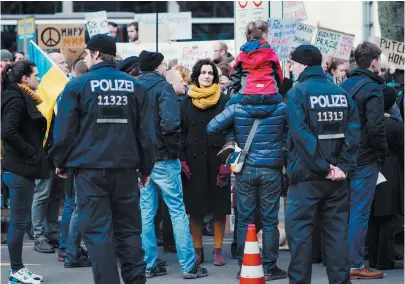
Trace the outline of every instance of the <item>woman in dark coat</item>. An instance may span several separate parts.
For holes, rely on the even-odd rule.
[[[225,231],[226,217],[231,211],[231,201],[229,176],[230,172],[216,155],[225,143],[225,135],[207,136],[206,131],[206,126],[215,116],[223,111],[227,101],[225,96],[220,91],[218,71],[213,62],[207,59],[197,61],[193,68],[191,78],[191,86],[187,97],[182,104],[182,144],[183,148],[182,155],[183,184],[184,192],[184,201],[187,213],[190,214],[191,228],[191,233],[193,237],[196,253],[197,262],[202,263],[204,259],[202,244],[203,216],[212,212],[215,240],[214,253],[214,265],[220,266],[225,264],[222,254],[222,245]]]
[[[10,192],[10,221],[8,233],[8,246],[11,268],[9,279],[9,283],[38,283],[42,280],[42,276],[36,275],[29,271],[22,262],[22,252],[24,232],[29,222],[35,184],[35,179],[44,179],[49,178],[48,160],[42,144],[46,128],[46,120],[36,107],[42,100],[32,91],[38,89],[38,71],[36,65],[32,62],[23,60],[16,63],[12,66],[6,66],[2,71],[1,115],[2,121],[1,129],[2,143],[4,154],[1,165],[2,173],[2,181],[8,188]]]
[[[381,270],[396,269],[403,269],[403,264],[395,262],[393,258],[394,254],[394,238],[392,224],[394,215],[403,215],[403,207],[404,175],[402,165],[404,161],[404,130],[403,123],[391,116],[389,111],[395,103],[396,97],[396,92],[392,87],[385,86],[383,91],[384,95],[384,101],[385,115],[384,122],[388,147],[388,152],[381,171],[387,181],[382,183],[377,186],[369,220],[368,235],[368,241],[369,259],[370,267]]]

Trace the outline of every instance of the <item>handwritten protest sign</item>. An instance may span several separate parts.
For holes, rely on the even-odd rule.
[[[283,18],[287,19],[291,19],[306,20],[307,18],[304,2],[302,1],[283,1]]]
[[[280,60],[287,60],[290,54],[290,50],[293,45],[293,40],[296,35],[296,31],[299,21],[295,20],[287,19],[281,19],[269,18],[267,22],[269,26],[269,30],[268,39],[270,45],[276,53]]]
[[[405,60],[405,45],[404,43],[378,37],[375,37],[375,44],[380,47],[383,53],[387,58],[389,64],[394,64],[398,70],[399,69],[404,70]]]
[[[78,24],[72,24],[64,25],[38,25],[38,40],[39,46],[43,49],[48,49],[71,48],[79,48],[85,46],[85,26]]]
[[[333,57],[344,60],[348,60],[353,46],[354,35],[348,34],[341,32],[319,27],[318,31],[316,36],[314,45],[320,49],[321,53],[325,56]]]
[[[106,11],[98,11],[100,12],[89,13],[85,13],[85,17],[86,25],[90,38],[97,34],[108,34],[108,23]]]
[[[163,43],[159,43],[159,50],[164,56],[166,61],[174,59],[178,59],[178,63],[183,66],[188,68],[191,70],[195,63],[200,59],[213,57],[213,46],[216,41],[204,41],[200,42],[181,42]],[[138,56],[142,50],[155,50],[155,43],[142,43],[142,40],[140,44],[126,43],[117,43],[117,54],[124,58],[131,56]],[[226,40],[224,41],[228,46],[228,50],[231,54],[235,54],[234,44],[234,40]]]
[[[343,83],[343,81],[347,79],[347,77],[345,76],[333,76],[333,80],[335,84],[339,86],[339,85]]]
[[[192,23],[191,12],[182,12],[178,13],[158,13],[158,25],[165,25],[169,27],[170,33],[170,40],[192,39]],[[139,25],[156,25],[156,14],[152,13],[153,14],[136,14],[134,18],[136,22],[139,22]],[[139,39],[142,40],[142,38]]]
[[[311,44],[316,28],[312,26],[300,23],[297,27],[296,31],[296,35],[294,36],[293,43],[292,47],[296,47],[303,44]]]

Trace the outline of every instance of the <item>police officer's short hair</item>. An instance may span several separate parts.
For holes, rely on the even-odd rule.
[[[355,60],[359,68],[363,69],[367,69],[370,67],[371,63],[374,59],[378,60],[382,52],[382,50],[376,45],[370,42],[366,41],[358,45],[355,51]]]
[[[103,60],[104,61],[115,61],[116,56],[113,56],[115,55],[105,53],[99,52],[99,58]],[[94,50],[90,50],[90,54],[93,55],[94,55],[96,51]]]

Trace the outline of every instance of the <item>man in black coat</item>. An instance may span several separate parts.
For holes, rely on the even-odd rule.
[[[197,265],[193,243],[190,233],[189,224],[184,205],[181,178],[181,165],[179,160],[180,144],[180,103],[173,88],[165,79],[167,64],[163,61],[164,57],[161,53],[155,52],[142,51],[139,57],[140,65],[142,73],[139,77],[140,82],[147,90],[147,95],[153,102],[152,107],[154,115],[155,131],[157,139],[155,146],[156,152],[156,162],[151,173],[149,182],[141,190],[142,236],[142,245],[145,252],[144,262],[146,263],[146,278],[165,275],[167,271],[164,267],[157,265],[158,252],[154,224],[154,218],[158,209],[158,191],[160,191],[165,202],[168,207],[172,222],[178,258],[183,272],[183,278],[192,279],[207,276],[207,270]]]
[[[394,88],[385,85],[383,92],[384,92],[384,105],[385,113],[384,122],[388,146],[388,153],[381,170],[387,181],[380,184],[377,187],[373,204],[370,215],[368,235],[367,239],[369,255],[369,262],[371,267],[383,270],[394,269],[403,269],[403,263],[397,263],[393,260],[394,248],[393,219],[394,215],[403,215],[403,202],[404,176],[402,168],[404,153],[404,130],[403,123],[389,113],[395,104],[396,98],[396,93]]]
[[[384,84],[384,79],[378,76],[381,70],[380,65],[380,61],[381,49],[374,44],[369,42],[364,42],[357,47],[355,51],[355,57],[358,68],[352,72],[352,76],[343,82],[340,86],[348,92],[352,97],[357,105],[361,127],[360,134],[360,145],[356,168],[349,177],[350,183],[350,215],[348,236],[349,248],[349,261],[351,269],[351,279],[368,279],[383,278],[383,273],[369,270],[363,265],[365,243],[365,239],[367,231],[370,209],[374,196],[378,174],[381,165],[385,158],[388,146],[385,135],[384,124],[384,103],[382,91],[382,87]]]

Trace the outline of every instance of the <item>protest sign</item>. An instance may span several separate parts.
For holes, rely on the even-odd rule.
[[[179,64],[190,69],[191,70],[194,65],[199,59],[212,58],[214,54],[214,44],[217,41],[203,41],[199,42],[181,42],[159,43],[159,52],[164,55],[164,60],[167,61],[174,59],[178,59]],[[124,58],[124,59],[130,56],[138,56],[142,50],[155,50],[156,45],[153,43],[143,43],[142,40],[139,44],[129,43],[117,43],[117,54]],[[233,40],[227,40],[223,41],[228,45],[228,52],[235,55],[234,42]]]
[[[192,39],[192,29],[191,12],[181,12],[179,13],[159,13],[158,18],[159,32],[161,26],[165,25],[169,27],[170,33],[170,40]],[[154,26],[156,23],[156,14],[152,13],[147,14],[136,14],[134,18],[136,22],[139,22],[139,25],[147,25]],[[140,36],[140,42],[142,39]]]
[[[316,28],[312,26],[299,23],[296,30],[296,35],[294,36],[293,43],[292,47],[296,47],[303,44],[311,44]]]
[[[140,22],[138,31],[139,37],[139,42],[144,43],[151,43],[155,42],[155,44],[157,39],[156,34],[156,24],[149,24],[141,23]],[[158,25],[158,42],[160,43],[165,42],[169,42],[170,40],[170,29],[169,25]]]
[[[344,75],[345,76],[333,76],[333,80],[335,84],[339,86],[341,83],[344,83],[342,82],[348,78]]]
[[[353,45],[355,35],[348,34],[341,32],[319,27],[316,36],[314,45],[320,49],[321,53],[325,56],[331,57],[344,60],[349,60],[350,55]]]
[[[25,55],[26,59],[29,59],[29,55],[28,48],[30,39],[31,40],[35,41],[36,34],[35,27],[35,21],[34,17],[31,17],[27,18],[21,19],[17,21],[17,49],[19,50],[23,50]]]
[[[235,44],[237,51],[246,41],[245,31],[248,23],[252,21],[261,20],[265,21],[268,17],[269,5],[269,1],[236,1],[234,7],[235,5],[234,15],[235,13],[235,20],[234,24],[235,30],[234,29],[235,35]]]
[[[302,1],[283,1],[283,18],[286,19],[306,20],[307,18],[304,2]]]
[[[80,24],[69,24],[65,25],[59,24],[61,25],[38,25],[38,43],[41,49],[74,48],[79,48],[85,46],[85,26]]]
[[[375,44],[381,49],[383,53],[387,58],[389,65],[394,64],[398,70],[399,69],[404,70],[405,58],[405,45],[404,43],[378,37],[375,37]]]
[[[70,68],[71,65],[72,67],[73,62],[81,57],[83,54],[85,47],[83,46],[84,47],[76,48],[65,48],[61,49],[61,53],[65,56],[66,62]]]
[[[85,17],[86,25],[90,38],[97,34],[108,34],[108,23],[106,11],[98,11],[100,12],[89,13],[85,13]]]
[[[269,30],[268,41],[270,45],[276,53],[280,61],[288,59],[290,54],[290,50],[293,45],[293,41],[296,35],[296,31],[299,21],[295,20],[287,19],[283,19],[269,18],[267,22],[269,26]]]

